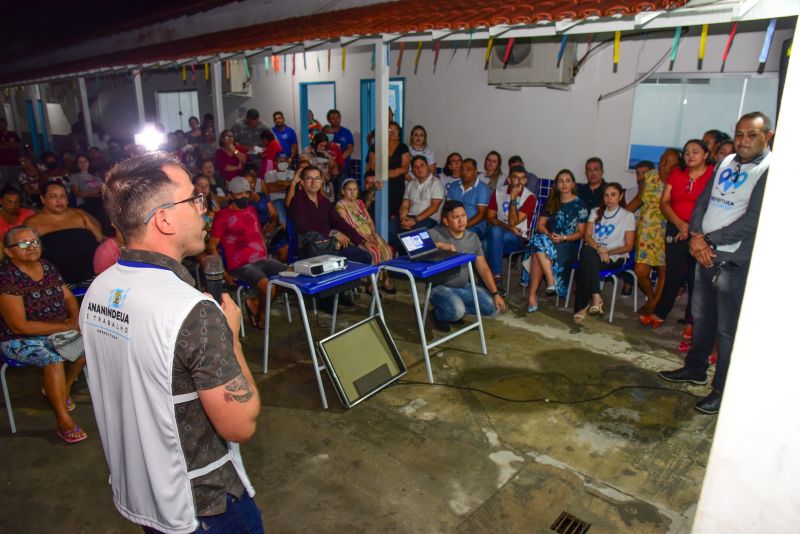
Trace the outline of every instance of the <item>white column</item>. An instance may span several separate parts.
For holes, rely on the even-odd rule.
[[[142,70],[135,70],[133,73],[133,77],[136,99],[139,122],[139,128],[141,129],[146,122],[145,115],[144,101],[142,83]]]
[[[86,85],[84,77],[80,77],[78,80],[80,95],[81,110],[82,110],[87,141],[88,145],[91,146],[94,144],[94,140],[89,106]]]
[[[386,64],[387,45],[381,40],[375,43],[375,91],[374,95],[375,113],[375,156],[376,178],[384,181],[384,186],[376,196],[375,218],[376,228],[378,232],[384,239],[388,238],[389,219],[388,208],[389,185],[388,148],[388,130],[389,118],[388,113],[390,68]]]
[[[217,136],[225,127],[224,108],[222,94],[222,62],[218,60],[211,63],[212,93],[212,105]]]
[[[710,533],[797,532],[800,524],[800,418],[797,412],[800,405],[800,360],[797,348],[797,304],[800,299],[800,286],[794,281],[797,252],[791,236],[796,225],[797,148],[800,140],[800,64],[797,57],[789,63],[776,131],[774,147],[747,284],[721,410],[716,423],[714,438],[693,528],[693,533]],[[800,37],[800,31],[796,27],[794,41]]]

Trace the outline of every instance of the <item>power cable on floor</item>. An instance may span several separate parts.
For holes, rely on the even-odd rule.
[[[402,380],[394,383],[393,385],[417,385],[446,387],[461,390],[479,393],[502,401],[518,403],[538,403],[561,404],[569,405],[574,404],[579,404],[601,400],[621,391],[628,390],[659,390],[688,395],[695,398],[701,398],[687,391],[664,386],[655,386],[635,385],[621,386],[613,389],[599,396],[575,400],[568,400],[552,399],[545,397],[526,399],[515,399],[501,396],[491,392],[474,387],[434,382],[408,381]]]

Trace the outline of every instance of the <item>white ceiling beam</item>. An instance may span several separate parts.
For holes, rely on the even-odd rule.
[[[650,22],[666,13],[666,11],[662,10],[654,11],[641,12],[635,15],[634,20],[636,27],[642,27],[646,25]]]
[[[557,33],[561,33],[565,32],[584,21],[580,20],[574,20],[568,19],[570,20],[561,20],[556,22],[554,27]]]
[[[736,20],[740,20],[754,7],[758,4],[760,0],[743,0],[738,7],[733,10],[733,15]]]

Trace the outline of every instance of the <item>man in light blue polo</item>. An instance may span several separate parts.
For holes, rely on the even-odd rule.
[[[491,192],[487,185],[477,179],[477,162],[472,158],[465,158],[462,164],[462,171],[460,180],[451,183],[447,185],[446,200],[456,200],[462,203],[467,214],[467,229],[475,233],[482,240],[485,236],[487,223],[486,219]]]

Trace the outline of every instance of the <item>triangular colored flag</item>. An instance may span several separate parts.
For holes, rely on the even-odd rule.
[[[417,74],[418,68],[419,63],[422,50],[423,43],[420,41],[418,44],[417,53],[416,53],[414,65],[415,65],[414,70],[414,74]]]
[[[401,68],[405,46],[405,42],[401,42],[399,48],[397,63],[397,74],[399,75]]]
[[[433,69],[434,73],[435,73],[441,48],[442,44],[440,39],[435,42],[434,49],[434,58]]]

